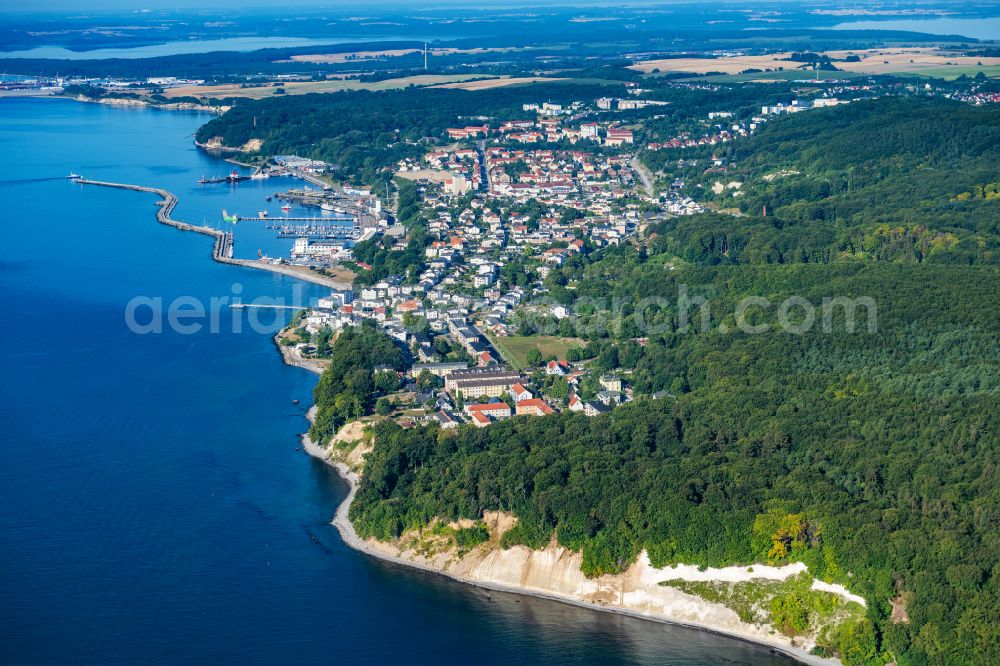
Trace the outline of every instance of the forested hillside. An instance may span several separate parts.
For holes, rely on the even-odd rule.
[[[852,267],[831,277],[818,267],[692,270],[686,277],[710,280],[712,311],[722,313],[737,295],[802,293],[806,299],[847,290],[870,294],[880,306],[877,332],[788,334],[698,333],[666,333],[631,351],[611,345],[621,363],[634,351],[632,381],[640,389],[670,388],[679,398],[636,403],[594,420],[578,415],[512,421],[481,430],[464,430],[455,438],[435,432],[380,430],[352,515],[362,533],[387,538],[439,516],[475,518],[491,508],[514,512],[522,524],[511,538],[533,546],[545,545],[553,530],[561,544],[582,550],[589,574],[622,570],[645,547],[656,561],[721,565],[766,560],[773,543],[756,528],[799,513],[817,535],[814,545],[794,547],[774,560],[804,560],[815,574],[839,581],[869,600],[872,650],[847,663],[876,663],[874,646],[906,663],[987,663],[996,657],[1000,603],[992,570],[1000,558],[1000,486],[996,484],[997,425],[1000,414],[1000,347],[994,325],[1000,320],[1000,274],[995,269]],[[629,289],[666,294],[661,256],[643,263]],[[909,624],[889,622],[890,598],[904,601]]]
[[[701,177],[705,196],[713,182],[739,182],[741,186],[715,198],[719,208],[737,208],[745,217],[715,216],[681,218],[663,228],[676,254],[688,260],[712,263],[825,263],[845,258],[923,262],[1000,263],[1000,209],[991,201],[971,194],[1000,180],[1000,108],[915,98],[884,98],[775,118],[748,141],[735,143],[723,151],[735,164],[723,173],[710,173]],[[646,156],[647,163],[659,168],[678,156],[668,151]]]
[[[332,345],[330,366],[323,372],[314,392],[314,398],[317,411],[310,435],[316,442],[325,443],[345,422],[371,413],[377,396],[385,392],[380,385],[379,378],[374,372],[377,367],[391,370],[392,387],[399,384],[394,371],[403,370],[404,354],[387,335],[368,323],[363,326],[346,328],[340,331]],[[322,340],[321,346],[328,345],[327,340]]]
[[[442,517],[478,518],[484,510],[510,510],[520,521],[504,542],[543,546],[553,534],[565,546],[581,550],[587,574],[621,571],[645,548],[655,563],[681,562],[709,565],[804,561],[815,575],[842,583],[868,601],[867,620],[822,645],[850,664],[1000,664],[1000,596],[995,575],[1000,556],[1000,485],[996,480],[1000,422],[1000,267],[996,267],[997,200],[988,184],[998,182],[1000,111],[890,99],[870,104],[805,113],[775,123],[745,148],[736,166],[747,177],[745,194],[732,200],[748,212],[767,204],[769,217],[710,214],[657,225],[641,250],[627,245],[569,262],[548,276],[548,296],[569,304],[595,299],[574,318],[594,372],[618,368],[639,394],[668,393],[658,400],[646,398],[595,419],[573,414],[510,421],[457,434],[381,425],[351,515],[361,533],[385,539]],[[802,299],[789,316],[798,325],[812,308],[815,325],[794,333],[778,327],[777,305],[792,296]],[[865,300],[851,328],[844,309],[832,309],[826,326],[822,302],[839,297]],[[768,327],[753,335],[736,326],[738,304],[748,296],[757,297],[746,321]],[[643,311],[641,327],[633,315],[638,303],[651,297],[663,299]],[[760,176],[786,168],[802,175],[763,180]],[[684,307],[680,293],[695,301],[707,307]],[[606,312],[593,301],[620,304]]]

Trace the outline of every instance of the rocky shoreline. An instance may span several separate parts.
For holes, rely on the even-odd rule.
[[[800,564],[772,567],[755,565],[751,575],[744,566],[705,571],[684,565],[658,570],[651,567],[645,554],[624,574],[586,581],[579,565],[580,555],[553,544],[541,551],[533,551],[521,545],[503,551],[478,548],[460,558],[426,557],[393,545],[359,537],[348,516],[361,476],[346,463],[333,459],[330,451],[318,445],[305,433],[300,437],[304,451],[334,468],[349,485],[349,492],[337,509],[331,523],[338,531],[345,544],[358,551],[378,559],[448,577],[456,581],[491,590],[528,595],[601,611],[615,613],[652,621],[685,626],[763,645],[811,666],[841,666],[838,659],[819,657],[770,629],[743,623],[732,610],[648,580],[650,574],[670,572],[671,576],[686,579],[746,579],[758,577],[774,580],[801,572],[805,567]],[[573,578],[571,585],[595,586],[613,594],[573,593],[564,589],[567,578]],[[310,424],[315,419],[316,407],[312,406],[307,413]],[[641,583],[636,589],[628,590],[626,581]],[[661,600],[637,597],[636,592],[647,597],[660,596]]]
[[[71,98],[77,101],[89,103],[95,103],[113,106],[148,108],[176,111],[195,111],[211,113],[222,115],[232,107],[226,106],[215,106],[199,104],[188,102],[171,102],[157,103],[140,99],[105,97],[107,98],[91,98],[80,94]]]

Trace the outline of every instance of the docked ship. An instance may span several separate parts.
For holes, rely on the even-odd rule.
[[[231,183],[237,183],[243,181],[248,180],[250,177],[239,174],[235,169],[230,174],[224,177],[215,177],[207,178],[203,176],[198,182],[200,184]]]

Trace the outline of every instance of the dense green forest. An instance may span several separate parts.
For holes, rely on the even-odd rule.
[[[1000,486],[996,480],[1000,407],[1000,267],[996,267],[997,199],[988,197],[998,179],[998,110],[898,99],[801,114],[776,122],[741,150],[735,169],[747,175],[746,199],[732,201],[749,212],[767,203],[769,216],[704,214],[656,225],[643,247],[615,247],[569,263],[548,277],[549,296],[571,304],[590,299],[573,321],[594,371],[618,369],[640,395],[665,394],[660,400],[642,399],[598,418],[566,413],[544,418],[515,418],[484,429],[462,428],[457,434],[380,424],[351,515],[360,533],[387,539],[437,518],[479,518],[485,510],[510,510],[520,521],[503,542],[543,547],[554,533],[561,544],[582,551],[587,574],[621,571],[645,548],[656,565],[678,562],[715,566],[763,561],[803,561],[815,576],[844,584],[869,602],[865,621],[821,642],[821,653],[835,652],[848,664],[1000,664],[1000,592],[995,575],[1000,556]],[[746,297],[756,297],[746,322],[768,328],[755,335],[736,326],[738,308]],[[909,230],[896,244],[861,242],[884,226]],[[824,299],[864,299],[851,327],[845,307],[824,308]],[[790,297],[801,299],[789,314],[794,331],[779,326],[779,304]],[[801,171],[801,186],[793,179],[759,179],[780,169]],[[909,621],[892,621],[892,600],[904,606]]]
[[[378,431],[352,515],[361,534],[392,538],[405,528],[426,525],[434,516],[478,518],[487,509],[511,510],[521,521],[507,540],[542,547],[554,531],[561,544],[582,550],[588,574],[622,570],[645,547],[658,565],[676,561],[714,566],[784,558],[805,561],[815,575],[841,582],[868,599],[871,631],[863,634],[873,648],[847,663],[875,663],[877,655],[891,654],[902,663],[996,663],[1000,602],[993,570],[1000,558],[1000,486],[996,484],[997,420],[1000,415],[1000,347],[994,325],[1000,320],[1000,273],[991,268],[855,266],[834,273],[821,267],[764,267],[691,270],[689,278],[707,281],[714,313],[741,295],[869,293],[879,305],[877,332],[746,335],[717,331],[662,334],[650,340],[637,359],[632,381],[641,388],[670,387],[678,397],[631,404],[598,419],[568,414],[547,418],[518,418],[483,429],[464,429],[456,437],[430,430],[403,431],[387,424]],[[775,558],[769,524],[784,516],[801,514],[819,537]],[[662,263],[651,257],[632,287],[661,293]],[[904,598],[910,624],[889,623],[890,598]]]
[[[756,136],[722,150],[735,164],[723,174],[711,173],[700,178],[706,194],[712,181],[741,182],[743,186],[717,198],[719,207],[739,209],[744,216],[694,216],[669,222],[658,230],[676,255],[690,261],[712,263],[825,263],[845,258],[962,263],[995,263],[1000,261],[1000,210],[991,199],[966,195],[997,181],[1000,174],[1000,109],[993,105],[978,107],[940,99],[885,98],[826,109],[814,110],[770,121]],[[659,169],[677,158],[676,151],[662,151],[645,157],[649,165]]]
[[[314,441],[325,443],[348,421],[372,413],[377,396],[384,392],[376,368],[386,368],[396,371],[403,369],[404,355],[391,339],[372,324],[366,322],[363,326],[345,328],[339,332],[331,348],[331,365],[323,372],[313,394],[317,412],[310,434]],[[399,383],[393,375],[393,381],[388,386],[395,387]]]

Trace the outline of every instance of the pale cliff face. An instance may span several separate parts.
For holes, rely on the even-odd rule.
[[[377,557],[441,573],[460,581],[516,592],[520,592],[665,621],[690,625],[774,646],[794,654],[797,659],[806,663],[836,665],[839,660],[819,658],[807,652],[815,645],[815,636],[800,636],[793,639],[781,634],[768,624],[744,622],[733,609],[660,583],[667,581],[729,583],[780,581],[805,573],[806,565],[798,563],[777,567],[756,564],[749,567],[702,568],[682,564],[661,568],[653,567],[645,550],[625,572],[587,579],[582,570],[582,555],[558,545],[554,538],[545,549],[535,550],[519,545],[504,550],[500,545],[501,536],[517,523],[515,516],[499,512],[485,512],[482,521],[490,532],[490,541],[460,554],[452,538],[435,529],[413,530],[405,533],[394,543],[360,539],[347,519],[347,510],[357,483],[356,472],[363,470],[364,454],[371,450],[371,442],[358,436],[358,447],[338,454],[338,468],[352,484],[352,493],[338,511],[334,522],[349,545]],[[813,581],[813,589],[826,591],[863,606],[865,601],[841,587]],[[465,520],[447,525],[454,529],[472,526],[472,521]],[[352,431],[343,433],[348,440],[361,434]],[[330,460],[328,450],[319,456]]]
[[[444,573],[458,580],[576,602],[657,619],[705,628],[752,640],[790,648],[810,649],[814,643],[806,636],[794,640],[782,635],[766,624],[753,624],[742,621],[736,612],[719,603],[714,603],[659,583],[670,580],[741,582],[757,579],[780,580],[803,573],[807,569],[802,562],[778,567],[760,565],[715,569],[681,565],[659,569],[652,566],[646,553],[642,552],[635,563],[621,574],[587,578],[582,571],[582,554],[573,552],[552,542],[543,550],[533,550],[525,546],[515,546],[505,550],[499,546],[499,537],[517,522],[515,517],[490,511],[483,518],[491,533],[491,540],[460,556],[448,540],[414,532],[404,534],[394,545],[369,539],[364,545],[376,554]]]

